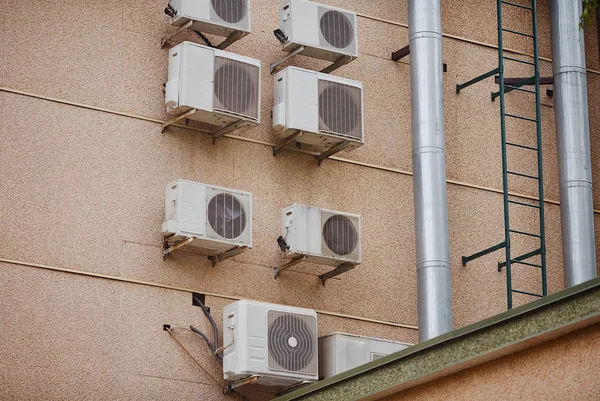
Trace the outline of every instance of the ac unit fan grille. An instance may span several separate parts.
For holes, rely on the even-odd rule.
[[[345,216],[339,215],[334,215],[327,219],[323,227],[323,237],[326,244],[333,253],[343,256],[350,254],[355,250],[358,244],[358,233],[356,228],[352,221]]]
[[[217,56],[215,60],[214,91],[215,109],[249,117],[256,120],[258,119],[259,89],[259,67],[239,61]]]
[[[229,23],[234,24],[238,23],[243,20],[246,16],[247,12],[247,0],[211,0],[212,9],[217,16],[222,20]]]
[[[213,230],[220,236],[227,239],[234,239],[238,237],[243,233],[246,226],[246,213],[240,201],[233,195],[226,193],[222,193],[213,197],[209,203],[207,212],[208,221]]]
[[[310,374],[316,374],[318,370],[317,351],[317,339],[316,318],[312,316],[296,314],[270,310],[268,313],[268,348],[269,354],[268,365],[270,369]]]
[[[345,49],[353,43],[355,38],[355,29],[350,19],[342,12],[334,10],[324,11],[327,9],[320,8],[320,29],[322,37],[327,43],[321,43],[321,45],[328,45],[338,49]]]
[[[347,136],[362,140],[362,92],[360,88],[325,80],[319,80],[319,130]]]

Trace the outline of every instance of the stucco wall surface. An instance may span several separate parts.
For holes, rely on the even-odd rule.
[[[252,33],[227,50],[263,61],[261,125],[234,138],[222,138],[214,146],[209,135],[173,127],[163,136],[157,120],[167,120],[161,86],[166,81],[168,49],[160,49],[160,38],[173,31],[163,13],[166,0],[64,0],[50,3],[37,0],[14,1],[0,16],[0,217],[0,258],[67,268],[220,294],[207,300],[217,317],[233,296],[351,315],[345,318],[322,314],[319,318],[320,334],[343,331],[412,343],[417,341],[417,330],[396,325],[417,326],[410,117],[410,68],[407,59],[394,63],[388,56],[408,43],[407,0],[348,1],[332,0],[327,3],[360,12],[358,20],[360,57],[334,74],[364,82],[366,145],[318,167],[310,154],[285,150],[274,159],[269,145],[277,142],[271,128],[272,82],[267,65],[284,56],[271,32],[277,27],[278,9],[274,0],[252,0]],[[198,324],[201,312],[192,306],[190,293],[157,289],[0,263],[0,315],[0,345],[1,398],[160,398],[174,391],[178,398],[223,399],[218,386],[162,330],[162,323]],[[496,67],[497,51],[484,44],[495,44],[495,2],[443,1],[444,33],[465,38],[444,37],[445,118],[454,324],[457,328],[501,312],[506,308],[505,275],[495,269],[501,254],[488,255],[462,268],[461,257],[502,241],[503,226],[498,105],[488,99],[495,86],[490,79],[455,95],[455,85]],[[215,267],[192,251],[181,250],[162,261],[160,232],[164,214],[164,187],[177,177],[253,192],[254,248]],[[363,265],[322,286],[317,276],[330,268],[301,263],[273,281],[273,268],[282,262],[275,240],[279,234],[281,208],[295,202],[362,215]],[[547,203],[548,288],[551,293],[563,287],[559,205]],[[559,200],[552,100],[543,97],[545,192],[550,201]],[[600,177],[600,119],[598,95],[600,73],[588,72],[594,177]],[[515,267],[515,285],[527,291],[539,291],[539,272]],[[539,2],[542,55],[550,57],[549,23],[546,0]],[[513,210],[515,229],[536,230],[537,218],[526,210]],[[599,69],[595,29],[587,34],[589,68]],[[507,102],[524,113],[532,111],[532,99],[512,92]],[[533,132],[526,125],[508,126],[515,140],[531,144]],[[201,344],[191,342],[206,370],[219,377],[219,368],[207,358]],[[510,154],[515,170],[531,171],[533,158]],[[317,70],[327,63],[299,57],[292,64]],[[525,29],[530,21],[521,14],[507,17],[515,29]],[[514,192],[534,196],[529,182],[511,182]],[[506,46],[526,53],[532,51],[527,43],[510,39]],[[534,249],[534,242],[514,244],[515,253]],[[542,74],[551,76],[551,63],[543,61]],[[600,214],[595,214],[597,239],[600,244]],[[600,185],[595,185],[596,208],[600,208]],[[183,34],[178,38],[199,41],[194,35]],[[515,296],[515,305],[531,300]]]

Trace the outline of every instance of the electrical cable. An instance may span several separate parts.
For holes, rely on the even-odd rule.
[[[218,362],[222,364],[222,356],[216,353],[216,351],[219,347],[219,343],[218,330],[216,323],[214,319],[202,301],[195,295],[192,296],[194,300],[201,308],[204,314],[210,322],[213,329],[213,333],[214,343],[211,344],[207,339],[207,337],[200,331],[190,326],[196,333],[200,335],[208,341],[209,346],[211,349],[215,358]]]
[[[210,42],[210,41],[202,32],[198,31],[194,31],[205,43],[207,46],[212,48],[216,48],[217,47]]]
[[[234,335],[234,331],[231,327],[230,330],[232,336],[232,339],[230,343],[226,346],[223,346],[217,349],[214,353],[215,357],[216,356],[221,353],[226,349],[232,346],[233,345],[235,340]]]

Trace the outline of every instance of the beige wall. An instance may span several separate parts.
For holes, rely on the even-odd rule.
[[[332,1],[328,3],[399,24],[359,16],[360,58],[335,73],[365,83],[366,145],[337,161],[326,161],[320,169],[310,155],[285,151],[274,159],[267,144],[275,141],[271,128],[272,83],[267,65],[283,55],[271,33],[277,24],[277,8],[273,0],[252,0],[252,33],[228,50],[263,60],[262,125],[233,139],[221,139],[213,146],[208,136],[175,128],[161,136],[160,125],[147,119],[166,119],[161,91],[167,75],[167,49],[160,50],[160,38],[171,31],[162,12],[166,0],[63,0],[53,3],[29,0],[10,3],[10,12],[0,13],[0,87],[32,93],[36,98],[0,90],[0,222],[0,258],[37,263],[220,294],[312,308],[353,317],[319,316],[320,334],[343,331],[416,343],[417,330],[394,327],[394,323],[417,326],[410,137],[410,73],[408,59],[396,64],[388,54],[407,44],[407,1]],[[206,394],[204,399],[221,399],[220,390],[161,329],[163,323],[185,326],[203,320],[186,293],[54,272],[2,263],[1,272],[0,373],[9,385],[0,387],[0,398],[80,398],[74,391],[100,398],[158,398],[173,391],[181,399]],[[489,255],[462,268],[459,257],[502,241],[503,229],[498,104],[488,101],[494,86],[489,80],[455,95],[455,85],[495,67],[495,49],[449,37],[444,39],[446,130],[454,324],[458,328],[505,310],[505,276],[494,268],[501,255]],[[165,184],[179,177],[253,192],[254,196],[254,249],[212,268],[206,259],[184,250],[162,262],[160,228],[163,217]],[[275,239],[279,234],[279,209],[295,202],[361,214],[363,225],[363,265],[322,287],[317,276],[329,268],[308,264],[298,265],[274,281],[271,270],[281,262]],[[480,42],[495,43],[495,1],[444,1],[444,32]],[[551,293],[563,288],[559,206],[547,204],[548,283]],[[552,101],[544,97],[543,111],[546,191],[549,200],[558,200],[558,190]],[[594,177],[600,177],[599,97],[600,73],[588,73]],[[542,55],[550,57],[548,17],[545,0],[539,3]],[[540,283],[537,275],[515,268],[515,285],[533,291]],[[599,69],[595,30],[588,33],[588,66]],[[522,110],[534,106],[526,96],[510,95],[509,103]],[[535,217],[515,212],[520,228],[535,230]],[[230,300],[212,296],[207,301],[217,315]],[[325,63],[299,57],[294,65],[317,69]],[[532,140],[521,127],[511,127],[516,139]],[[508,47],[530,52],[528,44],[509,40]],[[515,192],[534,194],[526,183],[515,182]],[[205,369],[218,377],[218,366],[204,358]],[[525,29],[526,19],[513,17],[514,28]],[[511,158],[524,170],[533,167],[515,155]],[[542,62],[543,75],[551,75],[550,63]],[[596,213],[597,239],[600,243],[600,216]],[[191,342],[200,357],[205,356],[202,346]],[[600,185],[595,186],[596,209],[600,201]],[[78,103],[70,106],[41,96]],[[84,107],[108,108],[109,113]],[[368,323],[362,317],[383,322]],[[516,297],[516,304],[529,301]]]
[[[600,368],[600,355],[597,351],[600,346],[600,325],[594,325],[524,351],[490,362],[406,391],[396,395],[385,398],[384,401],[455,400],[543,400],[547,401],[556,400],[596,400],[600,398],[600,382],[597,375]]]

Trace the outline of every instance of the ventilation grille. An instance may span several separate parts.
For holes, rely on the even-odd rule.
[[[302,315],[270,310],[268,313],[268,349],[269,353],[268,364],[269,368],[273,370],[295,372],[309,374],[317,374],[318,370],[317,349],[317,334],[316,319],[314,316]]]
[[[326,132],[346,136],[361,140],[363,139],[362,106],[362,91],[360,88],[325,80],[319,80],[319,131]]]
[[[348,255],[354,252],[358,245],[359,239],[358,231],[356,225],[348,217],[341,215],[333,215],[326,220],[323,226],[323,239],[330,251],[337,255],[343,256]]]
[[[211,0],[211,4],[212,8],[211,13],[211,20],[223,21],[232,24],[239,24],[246,27],[247,25],[246,17],[248,13],[248,5],[247,0]]]
[[[353,21],[355,21],[351,14],[347,14],[340,11],[319,7],[320,45],[323,46],[332,47],[336,49],[354,52],[355,46],[355,27]]]
[[[246,213],[241,202],[233,195],[226,193],[220,193],[213,197],[209,202],[207,210],[207,215],[208,221],[215,233],[224,238],[229,239],[234,239],[241,236],[246,226]]]
[[[258,120],[259,114],[259,67],[243,62],[222,57],[216,56],[215,61],[214,90],[214,109],[250,118],[254,120]]]

